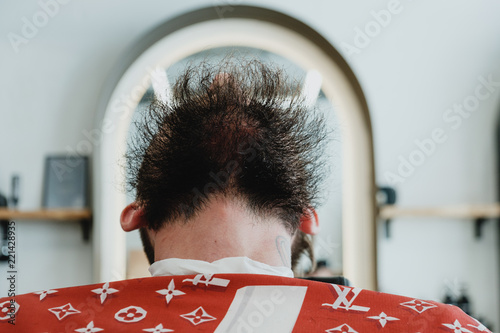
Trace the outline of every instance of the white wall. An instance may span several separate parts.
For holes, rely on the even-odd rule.
[[[150,2],[147,8],[140,2],[130,3],[125,11],[121,1],[68,1],[57,10],[51,7],[56,14],[49,19],[47,24],[31,32],[33,36],[18,46],[18,53],[12,46],[7,34],[14,33],[22,37],[24,18],[30,21],[42,11],[41,3],[54,3],[50,1],[0,2],[0,96],[0,141],[4,143],[1,147],[0,191],[5,194],[10,192],[10,178],[13,173],[21,175],[21,209],[35,209],[41,206],[44,158],[48,154],[66,153],[70,151],[85,152],[80,143],[88,140],[84,133],[92,132],[94,125],[94,114],[100,91],[112,66],[123,50],[141,34],[179,12],[175,4],[161,1]],[[18,292],[22,293],[34,290],[92,283],[91,243],[85,243],[81,238],[80,226],[76,223],[61,223],[46,221],[18,221]],[[4,296],[7,292],[2,278],[0,294]],[[194,3],[183,7],[183,11],[195,7]],[[7,265],[1,263],[3,273]]]
[[[500,26],[492,14],[500,8],[492,2],[456,3],[440,1],[432,3],[402,2],[402,10],[384,30],[358,55],[349,56],[349,60],[359,77],[367,95],[373,119],[377,178],[379,184],[387,183],[387,172],[398,174],[399,154],[408,159],[417,147],[413,141],[428,139],[435,128],[441,128],[448,139],[443,143],[436,145],[435,151],[402,182],[395,185],[401,206],[431,206],[467,203],[488,203],[497,201],[497,173],[495,137],[494,132],[500,110],[498,85],[488,99],[481,102],[477,110],[459,125],[445,121],[442,117],[454,103],[461,103],[474,94],[480,76],[487,77],[492,74],[496,82],[500,82],[500,43],[496,42]],[[440,300],[443,295],[444,281],[457,279],[467,285],[475,315],[485,316],[499,328],[498,231],[497,221],[488,222],[483,229],[483,238],[475,240],[472,220],[400,218],[392,223],[392,236],[389,240],[381,237],[379,242],[380,266],[380,287],[384,291],[430,299]],[[370,20],[369,9],[350,25],[364,27]],[[378,6],[371,6],[375,11],[383,8],[386,2],[380,1]],[[341,37],[336,43],[352,41],[347,37]]]
[[[259,1],[246,2],[284,11],[312,26],[343,51],[365,90],[373,119],[378,183],[385,184],[387,172],[397,173],[399,154],[407,159],[416,148],[414,141],[428,138],[434,128],[442,128],[448,138],[402,183],[396,184],[401,205],[431,205],[493,202],[497,200],[494,132],[499,106],[498,88],[456,129],[442,119],[446,110],[475,92],[479,77],[491,75],[500,82],[500,21],[497,17],[500,3],[494,0],[425,2],[402,0],[391,20],[358,54],[347,55],[346,42],[355,46],[355,27],[362,29],[374,19],[370,11],[388,8],[389,0],[345,2],[317,1]],[[24,16],[29,20],[42,9],[37,1],[0,2],[0,139],[0,191],[7,192],[13,172],[21,174],[22,189],[21,208],[31,209],[40,206],[44,155],[51,153],[65,153],[68,148],[77,149],[79,141],[86,140],[83,132],[92,130],[95,106],[108,72],[125,48],[142,33],[169,18],[202,5],[236,5],[244,2],[233,0],[168,2],[156,0],[146,2],[120,1],[74,0],[60,6],[57,14],[15,53],[7,36],[10,31],[20,35]],[[430,219],[398,219],[393,222],[393,238],[380,240],[380,286],[385,291],[435,299],[440,299],[444,279],[460,278],[469,285],[475,311],[495,321],[496,329],[500,328],[499,317],[498,226],[496,220],[485,224],[483,239],[473,239],[473,227],[470,221]],[[34,222],[18,222],[19,292],[91,282],[91,246],[82,241],[78,224]]]

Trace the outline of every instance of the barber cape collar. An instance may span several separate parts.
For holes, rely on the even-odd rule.
[[[274,333],[307,332],[350,333],[373,332],[390,333],[413,332],[472,333],[489,332],[484,326],[455,307],[434,302],[380,293],[358,288],[278,276],[258,274],[195,274],[178,276],[162,276],[59,289],[53,289],[7,298],[0,299],[0,332],[79,332],[83,333],[104,332],[216,332],[270,332]]]
[[[204,274],[254,274],[271,275],[285,277],[294,277],[293,272],[290,268],[282,266],[272,266],[244,257],[228,257],[210,263],[205,261],[197,260],[172,258],[162,260],[155,262],[150,266],[149,271],[152,276],[164,276],[187,275],[203,273]]]

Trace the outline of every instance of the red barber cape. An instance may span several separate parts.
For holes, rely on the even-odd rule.
[[[229,332],[233,333],[266,332],[274,333],[295,332],[361,333],[366,332],[400,333],[447,332],[490,332],[484,326],[455,307],[434,302],[380,293],[356,288],[291,278],[263,275],[243,274],[200,275],[154,277],[43,291],[17,296],[13,299],[7,298],[0,299],[0,332],[51,332],[55,333],[76,332],[88,333],[99,332]]]

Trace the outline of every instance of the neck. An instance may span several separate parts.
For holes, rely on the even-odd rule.
[[[260,217],[250,212],[246,206],[240,202],[223,198],[217,198],[210,201],[200,213],[187,221],[176,221],[165,226],[157,232],[149,232],[155,252],[155,261],[170,258],[193,259],[211,262],[228,257],[246,257],[273,266],[280,266],[291,267],[290,254],[290,243],[291,237],[279,219],[271,217]]]

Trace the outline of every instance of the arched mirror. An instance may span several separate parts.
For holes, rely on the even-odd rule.
[[[106,281],[125,278],[126,270],[127,248],[141,247],[136,236],[126,237],[118,223],[121,210],[127,204],[127,198],[121,187],[124,181],[124,171],[120,169],[120,161],[125,153],[127,137],[134,129],[130,125],[136,110],[144,107],[156,91],[158,98],[168,88],[169,82],[186,63],[208,58],[215,59],[238,52],[283,66],[289,74],[304,82],[303,93],[311,104],[315,104],[326,114],[334,133],[329,152],[332,162],[331,177],[327,180],[324,206],[319,211],[323,230],[315,241],[318,258],[327,260],[335,274],[343,274],[359,287],[377,289],[375,229],[375,192],[370,119],[362,91],[355,77],[345,61],[327,41],[311,28],[288,16],[266,9],[236,5],[222,20],[213,8],[197,10],[167,22],[150,33],[131,47],[113,73],[106,91],[104,91],[99,109],[98,125],[102,131],[102,143],[97,152],[94,166],[95,178],[95,265],[96,279]]]

